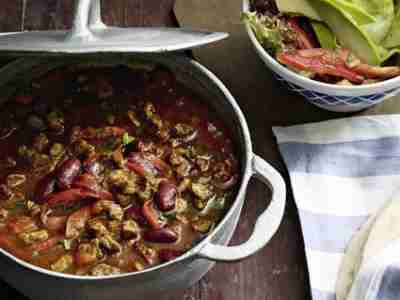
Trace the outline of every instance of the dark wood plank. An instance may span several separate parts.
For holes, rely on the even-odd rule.
[[[302,235],[296,208],[290,188],[290,182],[271,130],[272,126],[281,126],[316,121],[343,116],[323,111],[307,103],[300,97],[288,91],[273,79],[272,75],[257,56],[239,19],[241,0],[221,1],[217,0],[201,1],[193,1],[177,0],[175,12],[181,25],[212,30],[229,32],[230,38],[217,44],[194,50],[195,57],[220,77],[235,97],[247,118],[253,141],[254,151],[268,161],[284,175],[289,191],[285,218],[277,234],[267,246],[256,255],[242,262],[228,265],[220,264],[202,280],[199,286],[201,299],[224,300],[233,299],[244,300],[251,299],[264,300],[311,299]],[[246,205],[241,217],[239,226],[233,238],[233,243],[246,238],[251,231],[254,219],[265,206],[265,199],[269,199],[264,187],[259,184],[253,184],[249,187]]]
[[[174,2],[174,0],[150,0],[146,1],[142,0],[120,0],[116,1],[102,0],[102,14],[104,22],[109,25],[122,26],[172,26],[176,24],[171,13]],[[74,0],[36,0],[27,2],[26,14],[24,22],[24,26],[25,30],[62,29],[70,28],[73,14]]]
[[[128,0],[116,1],[110,1],[104,0],[102,7],[104,22],[107,24],[122,26],[171,26],[175,25],[174,20],[171,14],[174,3],[174,0],[165,0],[161,1],[157,0],[139,1]]]
[[[23,4],[22,0],[8,1],[2,0],[0,6],[0,32],[18,31],[21,30],[22,20],[22,12]]]
[[[0,32],[11,32],[20,31],[22,27],[23,4],[23,0],[17,0],[15,1],[3,1],[0,5]],[[0,57],[0,65],[4,65],[11,60],[8,58]]]

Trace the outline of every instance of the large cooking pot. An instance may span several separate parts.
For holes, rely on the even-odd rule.
[[[174,72],[178,81],[201,96],[206,105],[210,105],[231,130],[241,165],[241,180],[234,203],[223,219],[210,235],[182,256],[170,262],[134,273],[99,277],[88,277],[62,274],[50,271],[27,263],[0,249],[0,276],[11,285],[30,298],[39,300],[55,299],[72,300],[94,299],[98,300],[107,299],[163,299],[169,297],[179,290],[188,287],[196,282],[210,270],[215,262],[227,262],[238,261],[252,255],[266,245],[278,228],[284,213],[286,192],[284,181],[276,170],[253,152],[248,126],[242,112],[233,97],[219,79],[199,63],[179,54],[109,54],[103,53],[83,56],[31,57],[20,58],[0,70],[0,82],[3,99],[2,105],[6,105],[6,96],[12,93],[17,82],[26,82],[54,68],[72,64],[115,65],[123,64],[135,68],[141,68],[155,64],[164,66]],[[266,211],[260,215],[255,225],[254,230],[248,241],[238,246],[225,246],[229,241],[237,225],[245,199],[246,190],[249,180],[254,176],[262,181],[272,192],[272,199]]]

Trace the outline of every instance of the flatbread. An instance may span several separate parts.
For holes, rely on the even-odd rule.
[[[394,197],[390,202],[378,216],[368,238],[367,242],[365,245],[363,257],[363,264],[367,262],[371,258],[375,256],[382,250],[391,242],[399,238],[400,236],[400,196],[398,197]]]
[[[370,258],[379,253],[390,242],[400,237],[400,222],[395,220],[400,218],[400,202],[397,197],[393,197],[390,201],[385,204],[378,212],[370,217],[360,228],[354,235],[347,247],[340,266],[335,287],[336,295],[336,300],[346,300],[350,292],[354,280],[362,265],[367,262]]]
[[[362,261],[362,255],[364,248],[374,224],[376,220],[376,215],[374,215],[369,218],[367,222],[363,224],[360,228],[354,235],[346,248],[346,251],[341,262],[335,287],[336,293],[336,300],[346,300],[347,297],[351,289],[354,279],[360,268]]]

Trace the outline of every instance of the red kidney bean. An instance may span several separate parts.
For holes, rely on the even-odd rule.
[[[177,191],[176,185],[172,183],[166,181],[162,181],[159,186],[158,192],[156,193],[155,197],[155,201],[158,207],[161,211],[167,211],[171,210],[175,208]]]
[[[171,249],[160,249],[158,255],[159,253],[159,258],[161,261],[162,262],[167,262],[175,259],[183,254],[184,252],[179,250]]]
[[[147,224],[146,218],[144,216],[141,208],[137,206],[131,206],[130,208],[126,210],[126,215],[130,217],[138,223],[143,226]]]
[[[71,187],[71,185],[80,172],[81,168],[81,162],[77,159],[70,159],[66,161],[60,166],[60,167],[57,173],[58,183],[59,188],[63,189],[67,189]]]
[[[45,202],[47,197],[54,192],[54,191],[56,187],[56,179],[54,174],[50,173],[41,179],[36,186],[36,188],[33,199],[34,202],[37,203],[41,204]]]
[[[177,241],[178,239],[178,235],[172,230],[168,228],[163,228],[159,229],[155,229],[151,230],[145,232],[143,236],[144,240],[148,242],[159,243],[173,243]]]
[[[154,229],[160,229],[164,227],[167,223],[162,217],[160,213],[154,206],[154,204],[152,200],[147,200],[149,201],[145,202],[142,208],[142,213],[146,219],[149,225]]]

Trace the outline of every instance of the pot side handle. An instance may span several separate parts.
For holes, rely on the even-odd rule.
[[[272,199],[270,204],[266,210],[259,216],[254,227],[254,230],[249,239],[245,242],[237,246],[224,246],[212,244],[211,243],[207,244],[199,251],[198,256],[201,258],[205,258],[214,261],[228,262],[239,261],[252,255],[264,247],[271,239],[276,232],[283,218],[284,214],[286,199],[286,188],[284,180],[276,170],[264,160],[255,154],[253,160],[253,175],[269,187],[272,191]]]

